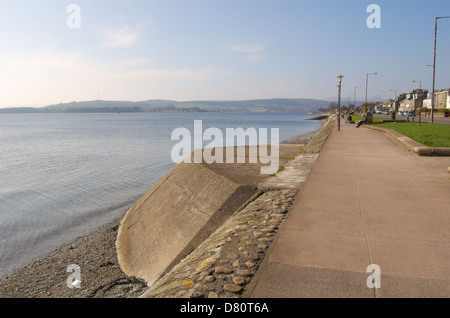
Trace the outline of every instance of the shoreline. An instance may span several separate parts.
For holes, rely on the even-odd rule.
[[[120,268],[116,252],[116,239],[119,226],[128,209],[115,220],[99,228],[92,233],[78,238],[73,241],[58,248],[38,259],[0,278],[0,298],[101,298],[136,298],[146,292],[149,288],[143,280],[127,276]],[[67,271],[68,265],[75,264],[79,266],[81,271],[81,288],[68,288],[67,283],[72,273]],[[315,131],[280,142],[280,144],[306,144],[323,128],[326,120],[320,119],[321,127]]]
[[[115,242],[119,225],[126,211],[121,216],[112,222],[102,226],[92,233],[78,238],[71,242],[53,250],[44,256],[4,276],[0,281],[0,298],[91,298],[96,297],[105,298],[109,297],[116,298],[133,298],[139,296],[147,287],[144,281],[125,275],[120,268],[115,249]],[[72,272],[67,272],[68,266],[74,264],[79,265],[81,272],[81,288],[68,288],[67,283]]]

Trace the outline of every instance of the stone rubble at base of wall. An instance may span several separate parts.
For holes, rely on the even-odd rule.
[[[167,274],[156,282],[142,297],[161,298],[197,298],[202,297],[214,298],[241,297],[245,295],[246,287],[250,282],[263,258],[277,230],[285,218],[299,189],[286,189],[261,192],[260,196],[245,207],[233,215],[206,240]]]

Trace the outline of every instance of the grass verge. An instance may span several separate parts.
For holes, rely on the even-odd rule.
[[[418,142],[430,147],[450,147],[450,125],[437,124],[423,123],[418,127],[418,123],[408,123],[398,122],[396,123],[387,123],[377,124],[377,127],[380,127],[394,130]]]
[[[361,120],[362,120],[362,116],[360,115],[352,115],[352,120],[356,123]],[[381,118],[373,116],[373,121],[376,122],[380,122],[384,119],[382,118]],[[345,117],[344,120],[348,120],[346,118],[348,117]],[[342,118],[341,119],[342,121]]]

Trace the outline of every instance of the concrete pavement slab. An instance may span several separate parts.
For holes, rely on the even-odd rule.
[[[346,210],[350,213],[336,213],[336,208],[321,209],[313,208],[309,208],[300,213],[291,216],[288,224],[284,224],[286,229],[293,229],[305,231],[319,231],[319,230],[327,232],[336,233],[358,235],[364,235],[364,228],[362,225],[360,218],[359,211],[352,209]]]
[[[409,151],[396,140],[381,132],[342,124],[339,132],[335,127],[330,135],[304,185],[293,204],[264,261],[248,289],[248,297],[430,297],[450,297],[450,176],[447,171],[450,161],[449,157],[423,157]],[[371,264],[379,265],[382,288],[368,288],[366,279],[373,273],[367,267]]]
[[[284,229],[281,233],[277,242],[277,246],[272,252],[268,261],[286,264],[295,265],[305,267],[315,267],[357,272],[365,272],[367,266],[369,261],[369,256],[364,236],[320,231],[303,231]]]
[[[450,285],[448,281],[416,278],[386,275],[382,274],[381,279],[382,288],[377,290],[377,297],[382,298],[403,298],[407,297],[416,298],[448,298],[450,293]]]
[[[368,242],[372,261],[380,266],[383,274],[417,278],[433,279],[446,281],[449,285],[450,269],[449,263],[450,261],[450,251],[448,242],[443,242],[420,240],[413,240],[373,239],[368,239]]]
[[[264,288],[255,288],[252,297],[257,298],[347,298],[365,298],[374,297],[374,291],[367,288],[365,282],[366,278],[366,274],[362,273],[343,271],[313,267],[301,267],[273,262],[269,262],[259,278],[259,282],[264,282]]]

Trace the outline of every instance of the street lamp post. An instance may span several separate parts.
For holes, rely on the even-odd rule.
[[[338,75],[337,78],[339,79],[338,92],[338,131],[340,131],[340,108],[341,92],[341,85],[343,76],[342,75]]]
[[[426,116],[431,116],[431,112],[429,113],[428,114],[428,109],[426,111]],[[424,66],[431,67],[433,68],[433,65],[431,65],[428,64]],[[433,99],[431,98],[430,98],[431,100]],[[429,92],[428,94],[430,94]],[[428,106],[426,107],[428,108]]]
[[[356,88],[357,88],[355,85],[354,90],[354,95],[353,93],[354,97],[354,109],[356,112]],[[359,85],[358,88],[360,88]]]
[[[365,109],[367,112],[367,102],[368,86],[368,76],[371,75],[377,75],[376,71],[375,73],[367,73],[366,76],[366,86],[365,101]]]
[[[419,82],[420,86],[420,90],[421,89],[422,83],[422,81],[413,80],[412,82]]]
[[[390,89],[390,91],[394,91],[394,100],[393,105],[394,103],[393,107],[394,105],[393,110],[395,114],[397,111],[396,107],[397,91],[396,89]]]
[[[436,54],[436,48],[437,28],[437,23],[438,19],[450,18],[450,16],[445,16],[447,17],[435,17],[435,26],[434,41],[433,60],[433,74],[432,87],[431,106],[431,114],[430,123],[433,123],[434,119],[434,110],[435,96],[434,98],[435,92],[435,74]]]

